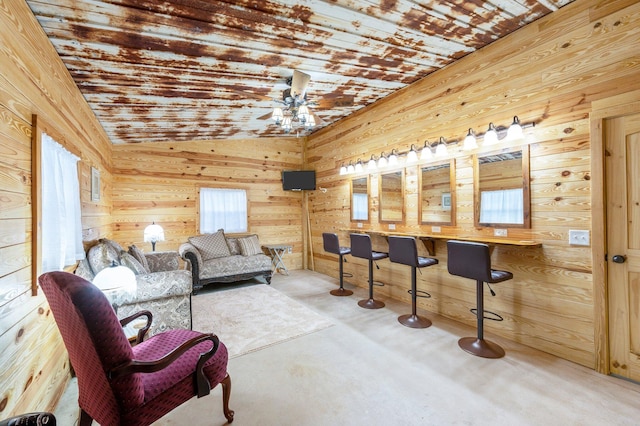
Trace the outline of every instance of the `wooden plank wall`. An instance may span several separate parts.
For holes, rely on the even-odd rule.
[[[303,241],[302,210],[303,193],[282,190],[281,170],[298,170],[302,168],[304,139],[290,138],[270,138],[230,141],[209,141],[116,145],[113,149],[114,176],[113,203],[114,239],[125,247],[134,244],[150,252],[150,243],[143,243],[143,228],[154,221],[164,228],[166,241],[157,244],[156,250],[177,250],[180,244],[199,232],[198,191],[200,187],[229,188],[246,189],[248,201],[248,222],[249,232],[256,233],[263,244],[289,244],[293,246],[293,254],[284,254],[284,261],[288,268],[299,270],[302,266]]]
[[[23,412],[53,409],[69,378],[68,357],[56,326],[43,294],[31,297],[31,249],[32,245],[31,202],[31,153],[32,115],[36,114],[55,127],[65,140],[61,142],[82,156],[79,167],[81,179],[82,221],[86,240],[109,235],[111,227],[110,213],[110,169],[111,147],[106,137],[32,13],[23,1],[2,2],[0,9],[0,144],[0,411],[0,419]],[[90,169],[92,165],[101,171],[103,192],[101,200],[98,204],[90,201]]]
[[[591,230],[591,167],[589,115],[592,101],[640,88],[640,4],[635,1],[578,1],[538,21],[395,94],[375,105],[311,136],[308,141],[307,166],[316,169],[319,185],[329,189],[326,193],[314,192],[310,197],[313,248],[316,270],[337,278],[337,257],[323,252],[321,233],[327,231],[338,231],[343,245],[349,244],[346,229],[356,226],[349,221],[349,176],[339,176],[339,165],[395,149],[406,153],[412,143],[422,147],[426,139],[434,143],[440,136],[460,142],[449,152],[456,160],[457,223],[455,227],[441,227],[444,234],[456,233],[468,236],[492,236],[493,229],[474,228],[472,155],[487,152],[482,148],[463,152],[460,146],[469,127],[483,133],[490,122],[507,127],[515,114],[524,122],[535,121],[530,147],[532,229],[509,229],[509,237],[538,240],[543,244],[541,248],[496,248],[492,257],[495,267],[513,272],[514,279],[493,287],[499,295],[486,298],[486,309],[498,312],[506,319],[502,322],[484,322],[488,331],[596,369],[594,294],[603,284],[592,279],[591,248],[568,245],[568,229]],[[475,285],[468,280],[455,278],[447,273],[446,245],[438,241],[435,254],[441,263],[419,275],[419,287],[431,293],[432,299],[419,299],[420,307],[475,326],[475,318],[468,310],[475,305]],[[375,290],[381,298],[392,297],[406,301],[409,310],[409,268],[384,261],[375,276],[388,284]],[[419,226],[417,218],[417,170],[407,167],[406,222],[395,226],[397,231],[430,232],[430,226]],[[366,288],[367,266],[358,259],[350,259],[345,269],[355,274],[355,284]],[[380,224],[375,211],[365,228],[388,230],[387,224]],[[372,206],[377,206],[377,175],[372,175]],[[386,249],[385,239],[374,239],[379,249]]]

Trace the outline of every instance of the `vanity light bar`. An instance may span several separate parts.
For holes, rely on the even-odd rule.
[[[447,142],[444,137],[440,137],[437,143],[432,144],[426,140],[418,156],[418,149],[414,143],[407,152],[399,152],[394,147],[388,155],[383,151],[377,159],[373,153],[367,163],[367,170],[372,171],[380,168],[391,167],[397,167],[402,157],[406,157],[406,163],[411,164],[421,161],[431,160],[435,157],[444,157],[448,155],[448,145],[457,144],[459,140],[454,140]],[[489,123],[487,130],[483,133],[476,134],[470,127],[463,141],[463,150],[470,150],[478,148],[478,139],[481,138],[485,147],[497,143],[501,140],[512,141],[524,138],[523,129],[535,126],[535,122],[521,123],[518,116],[514,116],[510,127],[496,127],[493,123]],[[346,165],[343,163],[340,168],[340,175],[356,173],[360,173],[364,171],[363,163],[359,157],[354,167],[352,160]]]

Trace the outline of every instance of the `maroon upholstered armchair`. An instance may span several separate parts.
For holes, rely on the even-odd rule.
[[[210,389],[221,383],[223,391],[223,409],[228,422],[232,422],[234,414],[228,406],[232,382],[227,372],[228,353],[225,346],[214,334],[205,334],[185,329],[171,330],[157,334],[147,340],[132,346],[125,335],[121,325],[140,315],[133,315],[120,321],[104,294],[91,283],[78,276],[64,272],[48,272],[39,277],[39,282],[47,298],[67,350],[78,381],[80,416],[80,426],[88,426],[94,420],[101,425],[149,425],[194,396],[202,397],[210,393]],[[150,323],[151,315],[146,312],[148,318]]]

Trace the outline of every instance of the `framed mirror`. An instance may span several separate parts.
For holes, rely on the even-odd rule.
[[[351,207],[350,209],[351,221],[369,222],[369,178],[368,176],[358,178],[351,179]]]
[[[418,172],[418,185],[419,190],[418,199],[419,201],[418,206],[419,222],[422,224],[445,225],[455,226],[456,213],[455,180],[455,160],[451,159],[450,161],[422,166]]]
[[[379,178],[379,222],[403,222],[405,217],[404,200],[404,170],[381,174]]]
[[[474,156],[474,217],[475,225],[479,227],[509,227],[530,228],[529,146],[525,146],[520,149],[513,150],[513,148],[497,152]]]

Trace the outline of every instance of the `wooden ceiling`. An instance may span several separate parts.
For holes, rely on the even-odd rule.
[[[311,75],[306,97],[318,105],[310,107],[322,121],[314,131],[379,100],[476,50],[569,3],[574,0],[377,0],[249,0],[227,1],[193,0],[26,0],[92,109],[114,144],[162,141],[229,139],[282,136],[283,132],[268,116],[279,100],[294,69]],[[309,134],[294,128],[292,136]]]

